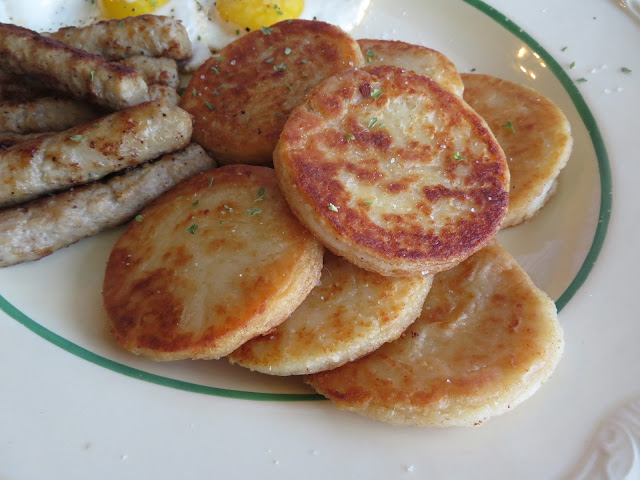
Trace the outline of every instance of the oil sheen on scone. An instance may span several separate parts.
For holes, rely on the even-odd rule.
[[[435,273],[450,268],[484,246],[498,230],[508,204],[509,174],[503,152],[485,122],[457,96],[445,90],[430,78],[389,65],[344,71],[322,82],[289,117],[274,155],[274,164],[280,185],[292,208],[305,225],[329,248],[358,266],[384,275],[399,276]]]
[[[456,94],[461,96],[464,88],[462,80],[454,64],[443,54],[435,50],[422,46],[394,40],[366,39],[359,39],[358,41],[367,65],[389,65],[415,71],[417,73],[428,76],[437,82],[444,88]]]
[[[196,71],[183,95],[181,106],[194,116],[194,138],[222,164],[239,163],[271,165],[272,154],[286,119],[293,108],[301,101],[307,90],[323,79],[345,68],[362,66],[363,59],[357,42],[337,27],[320,21],[289,20],[250,33],[232,43],[211,58]]]
[[[406,278],[387,277],[358,268],[342,258],[327,252],[325,256],[323,272],[319,283],[287,320],[265,335],[254,338],[229,355],[230,361],[251,369],[272,375],[299,375],[331,369],[365,355],[386,342],[394,340],[418,317],[432,282],[432,276],[422,276]]]
[[[278,189],[273,169],[239,165],[225,167],[195,176],[160,197],[133,222],[115,246],[108,261],[103,288],[104,303],[111,322],[111,329],[117,341],[127,350],[157,360],[175,360],[187,358],[213,359],[226,355],[254,336],[264,333],[285,320],[309,293],[320,277],[323,248],[292,214]]]
[[[554,193],[557,186],[557,177],[566,164],[571,154],[573,142],[570,125],[565,115],[554,102],[527,87],[484,74],[462,74],[465,87],[464,98],[488,123],[504,151],[506,156],[511,178],[509,207],[501,228],[517,225],[533,217]]]
[[[339,408],[392,424],[427,427],[479,425],[490,417],[507,412],[531,396],[553,372],[563,352],[564,342],[554,303],[537,287],[504,249],[493,240],[489,245],[453,269],[436,275],[420,318],[409,327],[401,338],[385,345],[368,356],[334,370],[311,375],[306,379],[319,392],[332,400]]]

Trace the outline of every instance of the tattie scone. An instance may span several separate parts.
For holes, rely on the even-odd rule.
[[[491,417],[507,412],[531,396],[552,373],[561,357],[564,345],[563,334],[553,301],[538,288],[505,250],[494,241],[453,269],[437,274],[420,316],[398,340],[384,345],[366,357],[333,370],[308,376],[307,380],[317,391],[330,399],[340,408],[391,424],[427,427],[462,426],[479,425]]]
[[[115,339],[127,350],[155,360],[174,360],[188,358],[212,359],[226,355],[254,336],[264,333],[285,320],[305,298],[318,281],[322,266],[323,248],[292,214],[278,188],[273,170],[266,167],[235,165],[206,172],[189,179],[158,199],[141,213],[119,240],[110,254],[104,281],[103,296]]]
[[[394,40],[368,39],[359,39],[358,43],[364,56],[366,65],[388,65],[400,67],[429,77],[436,81],[444,88],[458,95],[462,95],[464,89],[462,80],[454,64],[443,54],[435,50],[422,46]]]
[[[222,164],[240,163],[270,165],[272,161],[272,154],[284,124],[291,110],[298,105],[308,90],[323,79],[346,68],[363,66],[363,59],[357,42],[337,27],[320,21],[288,20],[260,30],[256,30],[231,43],[199,68],[194,74],[182,97],[181,106],[194,116],[194,139],[204,147]]]
[[[511,180],[509,207],[501,228],[517,225],[532,217],[541,209],[556,190],[558,175],[565,166],[571,154],[573,142],[569,121],[559,107],[549,99],[527,87],[484,74],[462,74],[465,87],[464,99],[486,120],[504,151],[508,162]]]
[[[305,300],[286,321],[265,335],[250,340],[228,356],[230,361],[251,369],[272,375],[301,375],[335,368],[371,352],[386,342],[394,340],[417,318],[432,282],[432,276],[421,276],[406,278],[387,277],[361,269],[327,251],[320,281]]]
[[[508,206],[509,174],[503,152],[485,122],[458,96],[445,90],[430,78],[395,67],[379,66],[344,71],[320,83],[292,113],[284,128],[274,155],[274,163],[280,186],[295,214],[327,247],[362,268],[393,277],[435,273],[452,267],[484,246],[498,230]]]

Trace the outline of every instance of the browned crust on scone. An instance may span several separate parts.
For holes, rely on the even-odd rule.
[[[561,170],[565,167],[571,154],[573,143],[570,124],[564,113],[553,101],[528,87],[485,74],[462,74],[465,85],[464,99],[485,119],[504,151],[508,162],[511,177],[510,194],[510,204],[501,228],[517,225],[535,216],[555,191],[555,182]]]
[[[267,32],[253,31],[230,44],[206,62],[195,72],[189,85],[183,95],[181,106],[194,115],[194,138],[222,163],[271,164],[273,152],[283,126],[290,112],[300,101],[309,89],[324,78],[345,68],[362,66],[363,60],[358,44],[339,28],[320,21],[292,20],[274,24]]]
[[[433,273],[449,268],[484,246],[497,231],[507,208],[509,175],[503,153],[485,122],[457,96],[446,91],[429,78],[389,66],[381,66],[343,72],[321,83],[290,116],[274,154],[274,162],[281,186],[295,213],[328,247],[361,267],[386,275],[404,275]],[[437,125],[416,118],[409,120],[394,116],[393,109],[404,103],[415,105],[416,115],[434,114]],[[372,205],[366,205],[367,196],[359,190],[369,190],[379,197]],[[401,213],[395,213],[394,203],[408,202]],[[379,117],[384,126],[368,125],[372,117]],[[384,93],[377,99],[370,96],[376,89]],[[352,188],[345,185],[347,178],[358,185]],[[459,131],[461,139],[456,140],[453,135]],[[457,151],[465,161],[456,160]]]
[[[358,41],[366,61],[367,65],[389,65],[415,71],[416,73],[429,76],[444,88],[458,95],[462,95],[464,87],[462,80],[454,64],[442,53],[427,47],[396,40],[366,39],[359,39]]]
[[[126,18],[101,21],[89,26],[80,28],[74,27],[67,27],[45,35],[67,44],[104,57],[109,60],[119,60],[137,55],[144,55],[154,57],[168,57],[179,61],[188,60],[191,56],[191,44],[185,28],[180,22],[168,17],[155,15],[140,15]]]
[[[75,97],[86,99],[117,110],[141,103],[149,99],[146,83],[140,74],[130,67],[110,62],[99,56],[67,45],[24,28],[6,24],[0,24],[0,69],[11,73],[35,76],[44,86],[67,93]]]
[[[103,294],[114,337],[126,350],[157,360],[174,360],[188,358],[218,358],[229,353],[254,336],[264,333],[283,321],[303,300],[319,279],[322,266],[322,247],[291,213],[278,189],[273,170],[265,167],[233,165],[195,176],[160,197],[142,212],[142,221],[132,223],[111,252],[104,279]],[[247,209],[261,208],[261,213],[253,215]],[[230,261],[229,255],[237,255],[242,262]],[[199,227],[191,234],[187,231],[194,223]]]

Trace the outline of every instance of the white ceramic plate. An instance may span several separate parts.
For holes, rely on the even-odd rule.
[[[566,355],[553,378],[530,400],[510,414],[495,419],[477,429],[420,430],[388,427],[338,410],[309,391],[297,378],[272,378],[227,365],[227,361],[154,363],[132,356],[115,346],[108,333],[100,296],[107,254],[121,231],[113,231],[88,239],[39,261],[0,270],[0,334],[4,345],[0,357],[0,410],[0,478],[59,478],[182,478],[193,475],[221,478],[321,478],[331,474],[337,478],[597,478],[593,472],[610,470],[609,479],[638,478],[626,474],[640,468],[640,353],[632,336],[638,337],[637,315],[629,314],[632,296],[624,296],[638,262],[630,247],[639,240],[638,214],[619,223],[611,216],[612,180],[607,151],[613,149],[637,163],[627,139],[640,132],[637,115],[627,115],[630,106],[639,109],[638,25],[615,1],[566,1],[559,5],[512,5],[505,0],[492,2],[497,10],[477,0],[436,1],[376,0],[354,37],[399,39],[427,45],[448,55],[461,71],[487,73],[531,86],[555,101],[566,113],[573,128],[574,150],[568,166],[561,174],[558,193],[533,221],[498,234],[500,240],[538,284],[556,300],[567,341]],[[624,183],[631,193],[621,208],[630,208],[639,197],[631,191],[640,169],[633,165]],[[606,50],[612,34],[629,36],[613,43],[618,50]]]

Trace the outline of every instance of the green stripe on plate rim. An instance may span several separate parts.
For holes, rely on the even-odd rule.
[[[607,232],[612,202],[612,187],[610,165],[602,137],[596,121],[574,82],[551,55],[533,38],[496,9],[479,0],[462,0],[491,18],[525,43],[543,59],[569,95],[589,133],[597,157],[601,189],[599,220],[591,247],[575,278],[556,302],[558,311],[562,310],[584,282],[591,271],[600,252]],[[219,388],[178,380],[146,372],[111,360],[94,353],[62,337],[41,325],[20,311],[0,295],[0,309],[37,335],[76,356],[118,373],[159,385],[196,393],[229,398],[258,401],[303,401],[322,400],[325,398],[317,394],[298,394],[253,392]]]

